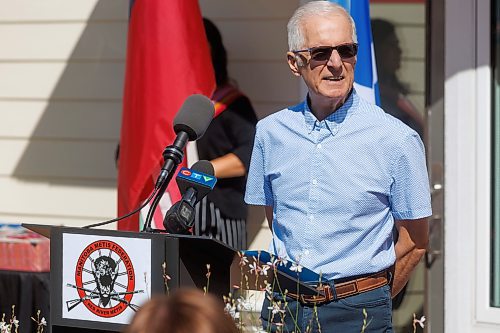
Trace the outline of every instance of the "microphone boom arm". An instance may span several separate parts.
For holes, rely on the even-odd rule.
[[[184,155],[183,150],[189,139],[187,132],[181,131],[178,134],[173,144],[166,147],[163,153],[164,163],[154,188],[158,188],[158,192],[155,197],[150,207],[143,227],[142,232],[152,232],[151,224],[155,209],[158,205],[172,178],[174,173],[178,166],[182,162]]]

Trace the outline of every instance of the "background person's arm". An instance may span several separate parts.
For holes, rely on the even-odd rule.
[[[240,177],[245,175],[247,170],[244,164],[236,154],[232,153],[229,153],[225,155],[211,160],[211,162],[213,165],[215,173],[215,177],[220,178],[225,178]]]
[[[216,178],[229,178],[245,176],[249,168],[255,133],[255,125],[257,121],[254,111],[248,98],[244,97],[238,99],[229,105],[227,109],[219,116],[226,136],[229,141],[232,148],[225,155],[212,159],[211,162],[214,167]]]
[[[395,245],[396,261],[393,267],[392,297],[395,297],[402,289],[410,278],[411,273],[424,255],[426,251],[428,243],[428,218],[421,218],[423,219],[409,220],[398,220],[394,222],[399,233],[399,238]]]

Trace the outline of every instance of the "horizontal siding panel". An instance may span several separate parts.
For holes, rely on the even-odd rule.
[[[226,49],[230,60],[249,60],[253,61],[266,60],[274,60],[284,62],[286,61],[287,43],[287,35],[286,28],[287,20],[272,20],[259,22],[253,21],[227,21],[215,22],[221,31]]]
[[[114,159],[117,142],[89,142],[67,141],[39,141],[17,140],[0,140],[0,150],[3,156],[0,165],[0,175],[19,178],[50,179],[57,182],[65,182],[69,179],[93,180],[101,180],[113,183],[117,176]],[[2,192],[7,193],[3,187]]]
[[[239,20],[242,19],[265,19],[269,18],[273,19],[278,18],[283,18],[288,19],[299,5],[299,0],[223,0],[199,0],[199,2],[203,15],[210,18],[219,19]]]
[[[0,123],[0,138],[65,139],[119,140],[122,106],[121,102],[84,102],[32,101],[0,101],[0,113],[3,119]]]
[[[254,103],[269,102],[276,102],[287,101],[299,95],[300,91],[299,86],[298,79],[292,75],[288,66],[284,60],[282,64],[259,62],[252,63],[238,62],[234,62],[229,65],[229,72],[231,77],[235,78],[243,92],[245,92]]]
[[[372,18],[384,18],[394,23],[405,24],[421,25],[424,26],[426,17],[425,10],[425,4],[370,4],[370,14]]]
[[[47,99],[51,98],[60,99],[108,99],[118,100],[122,98],[125,63],[107,63],[95,62],[93,63],[28,63],[10,64],[0,63],[0,98],[28,98]]]
[[[53,183],[48,180],[41,182],[35,182],[10,178],[0,177],[0,187],[2,190],[2,200],[0,200],[0,215],[4,215],[15,216],[19,215],[64,216],[70,216],[78,218],[101,220],[116,215],[116,188],[111,186],[111,182],[83,181],[74,180],[67,184],[59,183]]]
[[[127,22],[107,23],[92,23],[78,22],[76,23],[38,24],[0,24],[0,34],[3,46],[0,50],[0,61],[4,62],[9,60],[20,61],[33,60],[37,61],[44,60],[88,60],[125,59],[127,31]]]
[[[0,8],[4,8],[0,12],[0,22],[50,21],[73,20],[81,21],[94,20],[122,20],[128,18],[128,1],[120,0],[92,0],[78,1],[56,0],[45,0],[41,1],[33,0],[0,0]]]
[[[81,227],[92,224],[111,219],[113,218],[113,216],[99,217],[79,217],[69,216],[47,215],[27,215],[26,213],[8,214],[2,214],[0,211],[0,223],[10,223],[19,224],[23,223],[34,224],[48,225],[76,227]],[[116,223],[112,223],[110,224],[99,228],[103,229],[116,230]]]

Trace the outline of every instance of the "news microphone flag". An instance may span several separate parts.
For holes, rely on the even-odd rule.
[[[201,190],[203,196],[204,196],[213,189],[218,179],[213,175],[208,174],[195,170],[184,167],[182,167],[178,173],[176,180],[178,184],[181,193],[183,193],[190,187],[196,187],[203,190]]]
[[[355,21],[359,48],[358,49],[357,61],[355,69],[355,73],[354,86],[358,94],[366,100],[372,103],[380,106],[380,99],[374,49],[372,36],[369,9],[369,0],[330,0],[331,2],[339,4],[348,11]]]

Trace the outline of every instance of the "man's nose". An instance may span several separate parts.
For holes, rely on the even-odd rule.
[[[338,68],[342,66],[342,60],[337,50],[333,50],[331,55],[328,61],[327,65],[331,67]]]

